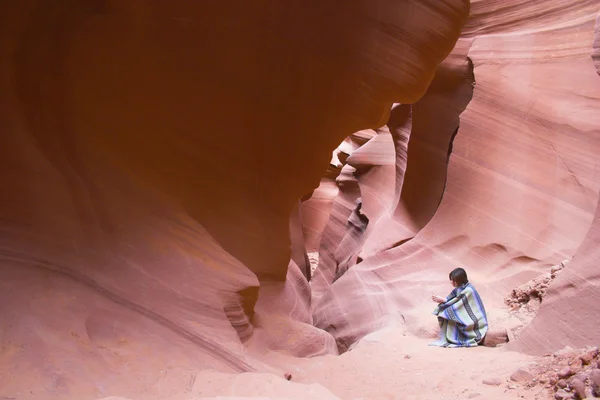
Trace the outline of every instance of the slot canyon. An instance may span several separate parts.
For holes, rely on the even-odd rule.
[[[314,399],[318,400],[451,399],[574,399],[600,396],[600,0],[314,0],[262,1],[124,0],[4,0],[0,2],[0,400],[77,399],[88,400]],[[462,265],[485,303],[490,330],[480,347],[453,349],[428,346],[439,334],[431,294],[449,294],[448,272]]]

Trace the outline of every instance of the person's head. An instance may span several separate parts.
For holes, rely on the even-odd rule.
[[[464,284],[468,283],[468,279],[466,271],[462,268],[456,268],[450,272],[449,277],[450,281],[452,282],[454,287],[458,287]]]

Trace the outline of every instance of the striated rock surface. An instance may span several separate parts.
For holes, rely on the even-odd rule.
[[[424,94],[438,65],[453,48],[468,15],[468,0],[353,2],[296,1],[281,3],[110,0],[56,1],[27,0],[0,3],[0,287],[0,384],[3,396],[15,397],[26,387],[32,398],[101,398],[115,393],[132,398],[150,398],[164,387],[186,388],[189,372],[168,382],[163,372],[174,368],[189,371],[209,368],[226,372],[271,371],[274,352],[306,356],[337,352],[330,334],[312,327],[308,266],[300,220],[299,198],[316,187],[335,146],[351,132],[381,126],[393,101],[414,102]]]
[[[410,133],[404,188],[397,208],[382,230],[371,234],[373,241],[353,250],[361,260],[320,294],[314,306],[315,323],[335,336],[341,349],[346,349],[360,337],[383,326],[400,324],[418,335],[429,335],[430,301],[431,291],[448,293],[447,273],[458,264],[464,266],[495,317],[494,309],[504,307],[502,300],[513,289],[575,254],[590,228],[600,188],[598,155],[600,151],[600,83],[592,57],[595,21],[600,2],[588,1],[567,4],[557,1],[542,5],[519,1],[474,1],[471,17],[454,52],[438,69],[438,75],[453,70],[456,84],[443,86],[447,90],[434,91],[435,80],[425,97],[413,106],[413,128]],[[592,268],[574,264],[555,282],[572,288],[565,292],[564,308],[548,317],[543,304],[539,315],[543,322],[532,324],[531,335],[538,337],[523,343],[522,349],[535,352],[542,351],[536,340],[541,340],[555,350],[559,343],[591,344],[600,337],[595,327],[578,334],[579,318],[593,321],[595,298],[591,293],[595,278]],[[424,121],[437,121],[440,114],[450,118],[428,149],[438,160],[429,173],[420,158],[411,159],[411,145],[425,134],[415,128],[419,106],[434,94],[438,102],[422,108]],[[423,167],[421,190],[405,191],[412,164],[414,173]],[[577,312],[579,295],[588,300],[589,307],[580,318]],[[548,334],[546,327],[566,320],[562,333]],[[550,286],[548,301],[561,298],[560,290]],[[452,136],[457,128],[450,123],[460,115],[460,128],[452,143]],[[470,100],[469,76],[474,76],[475,83]],[[435,128],[424,129],[433,139]],[[450,150],[447,177],[444,167]],[[327,227],[323,234],[322,243],[327,241]],[[590,243],[598,243],[591,232]],[[425,188],[431,188],[431,197]]]
[[[448,292],[447,272],[458,265],[465,266],[494,318],[506,295],[563,260],[574,258],[541,297],[538,315],[511,346],[518,351],[541,354],[569,344],[579,347],[598,343],[598,273],[600,153],[599,1],[473,0],[469,16],[468,0],[298,1],[275,3],[132,0],[25,0],[0,4],[0,368],[0,387],[4,398],[52,398],[100,398],[118,394],[130,398],[249,396],[336,398],[321,386],[301,387],[290,381],[308,379],[291,366],[300,357],[336,355],[353,347],[362,336],[387,326],[399,326],[394,335],[433,336],[430,292]],[[580,380],[556,382],[560,390],[581,387]],[[319,376],[338,373],[337,369],[315,363]],[[597,363],[580,361],[595,380]],[[571,367],[560,375],[569,380],[578,373]]]
[[[574,255],[573,260],[565,271],[548,290],[547,299],[543,304],[537,317],[523,332],[515,348],[521,351],[537,353],[541,353],[558,348],[567,344],[576,347],[587,345],[597,344],[600,337],[600,326],[596,323],[600,298],[598,284],[600,276],[598,272],[598,260],[600,256],[600,201],[596,207],[594,219],[581,246]],[[600,19],[597,17],[595,34],[593,44],[594,48],[593,57],[596,68],[598,68],[598,50],[600,43],[599,31]],[[553,326],[553,331],[551,335],[546,335],[542,332],[549,326]],[[591,132],[598,137],[599,131]]]
[[[314,296],[319,297],[331,283],[338,279],[350,268],[360,261],[358,253],[382,216],[393,211],[393,204],[397,203],[406,162],[401,160],[398,167],[396,154],[402,154],[405,161],[407,137],[393,135],[386,129],[379,129],[371,139],[359,148],[352,152],[346,160],[336,181],[339,187],[339,192],[333,204],[330,220],[332,222],[329,227],[323,234],[319,263],[312,285]],[[404,120],[409,116],[410,106],[401,106],[393,109],[391,115],[405,114]],[[405,148],[397,153],[393,150],[397,145]]]
[[[594,39],[593,45],[592,58],[599,74],[600,74],[600,13],[596,19]]]
[[[524,329],[514,348],[521,351],[539,354],[567,345],[581,347],[597,343],[600,336],[600,328],[597,322],[598,305],[600,301],[600,294],[598,290],[598,284],[600,277],[598,270],[598,260],[600,256],[600,205],[599,202],[592,225],[583,243],[576,253],[572,261],[549,289],[538,314],[531,324]],[[549,325],[553,328],[550,335],[547,330]]]

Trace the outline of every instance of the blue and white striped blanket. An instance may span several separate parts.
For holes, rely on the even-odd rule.
[[[451,347],[473,347],[478,345],[482,341],[486,334],[488,329],[488,324],[486,312],[482,301],[478,293],[470,283],[466,283],[452,291],[444,303],[439,304],[434,311],[433,314],[438,316],[438,320],[441,330],[439,339],[429,344],[432,346]]]

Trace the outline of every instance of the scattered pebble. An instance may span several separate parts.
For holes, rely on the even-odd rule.
[[[523,369],[519,369],[513,373],[510,377],[511,380],[515,382],[524,384],[530,382],[534,379],[534,376],[529,372]]]
[[[558,371],[558,377],[561,378],[567,378],[574,374],[569,366],[564,368]]]
[[[527,390],[538,386],[546,389],[551,398],[560,399],[585,399],[594,396],[600,399],[600,369],[596,368],[600,362],[600,352],[598,347],[588,347],[584,349],[574,349],[568,346],[550,355],[545,356],[532,363],[526,368],[522,368],[511,375],[511,380],[520,384]],[[530,381],[525,380],[529,375],[533,377]]]
[[[594,360],[594,355],[590,352],[588,352],[580,356],[580,360],[581,360],[583,365],[587,365],[591,364]]]
[[[496,378],[487,378],[489,379],[484,379],[482,382],[483,384],[493,386],[498,386],[502,384],[502,382],[500,379]]]
[[[589,377],[590,381],[590,385],[592,389],[592,394],[597,397],[600,397],[600,369],[593,369],[591,372]]]
[[[563,389],[559,389],[555,394],[555,399],[560,400],[572,399],[573,397],[573,395],[572,394],[567,392]]]
[[[565,388],[567,387],[567,383],[564,379],[560,379],[562,380],[559,380],[556,384],[557,387],[563,389],[561,388]]]
[[[577,378],[575,378],[570,382],[570,386],[572,390],[576,395],[579,399],[585,399],[586,397],[586,389],[585,385],[583,381]]]

